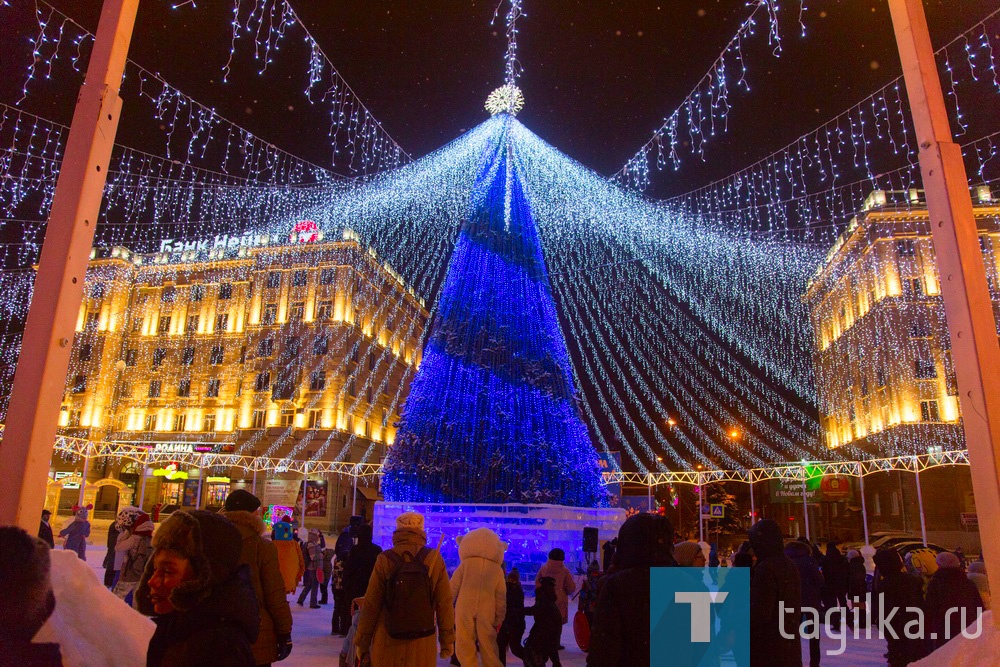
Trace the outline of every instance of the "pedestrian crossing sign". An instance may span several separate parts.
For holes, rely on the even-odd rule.
[[[725,509],[723,504],[710,504],[710,518],[724,518],[724,509]]]

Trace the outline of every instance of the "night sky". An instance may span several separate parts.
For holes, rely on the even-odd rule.
[[[642,145],[699,80],[750,11],[741,0],[630,0],[626,2],[526,1],[518,41],[526,106],[519,118],[545,140],[605,176],[615,172]],[[393,137],[415,158],[439,147],[487,118],[481,105],[489,92],[503,83],[504,7],[491,27],[495,2],[335,1],[295,0],[291,3],[349,84]],[[746,53],[750,93],[735,92],[728,135],[709,145],[705,163],[687,153],[680,172],[666,171],[655,181],[654,196],[682,193],[756,161],[845,110],[900,74],[887,2],[808,1],[804,15],[806,37],[799,36],[798,1],[788,1],[781,17],[783,51],[778,59],[771,55],[763,22]],[[221,83],[221,69],[229,56],[232,1],[202,0],[171,10],[176,0],[142,0],[130,56],[188,94],[265,139],[318,164],[329,164],[330,152],[323,109],[311,108],[304,96],[308,54],[298,32],[290,32],[266,73],[258,75],[250,41],[240,42],[230,83]],[[996,0],[926,0],[934,45],[945,43],[996,8]],[[68,124],[76,89],[64,80],[40,83],[24,108]],[[161,154],[163,143],[147,111],[129,114],[129,98],[118,141]],[[54,5],[92,30],[97,26],[99,0],[53,0]],[[26,63],[20,50],[4,56],[2,99],[8,100]],[[22,46],[31,22],[8,21],[2,29],[5,38],[18,32]],[[31,18],[31,2],[20,0],[12,11]]]

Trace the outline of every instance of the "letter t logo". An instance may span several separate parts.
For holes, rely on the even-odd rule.
[[[698,592],[676,591],[675,596],[675,603],[691,604],[691,642],[696,643],[709,643],[711,639],[711,617],[710,610],[713,603],[723,603],[728,596],[728,592]]]

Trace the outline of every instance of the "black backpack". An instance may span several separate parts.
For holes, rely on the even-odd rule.
[[[422,547],[415,556],[406,551],[402,556],[390,549],[383,553],[395,567],[387,583],[385,602],[386,612],[386,628],[390,637],[397,640],[406,640],[417,639],[433,635],[435,631],[435,619],[432,587],[428,568],[423,561],[431,550],[427,547]]]

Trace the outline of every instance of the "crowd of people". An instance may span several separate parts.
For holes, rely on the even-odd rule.
[[[147,666],[268,665],[286,659],[292,652],[292,616],[287,596],[300,588],[297,604],[316,609],[333,600],[331,634],[345,637],[339,653],[340,666],[431,667],[441,658],[466,667],[507,665],[508,653],[528,667],[560,666],[561,639],[577,584],[560,549],[553,549],[534,580],[534,604],[528,606],[518,570],[504,571],[506,545],[490,528],[477,528],[458,538],[460,564],[450,577],[440,552],[428,546],[423,515],[408,511],[397,518],[390,549],[373,544],[371,526],[347,526],[330,548],[323,533],[312,528],[301,541],[290,516],[276,521],[268,535],[259,498],[242,489],[230,493],[221,512],[175,511],[154,530],[150,517],[136,507],[121,510],[109,530],[105,586],[156,624],[147,652]],[[862,555],[828,542],[825,551],[803,539],[787,540],[774,520],[762,520],[750,529],[747,542],[733,555],[731,566],[750,568],[750,619],[719,613],[725,645],[749,645],[749,654],[734,653],[738,665],[802,665],[802,640],[808,637],[810,667],[820,664],[819,623],[845,623],[851,628],[871,622],[863,602],[867,593],[884,596],[882,614],[894,612],[891,624],[899,637],[888,637],[886,659],[890,667],[908,665],[955,636],[989,604],[989,587],[981,561],[966,568],[963,554],[940,553],[932,566],[907,564],[892,548],[876,552],[874,578],[869,578]],[[589,563],[579,594],[579,610],[590,628],[588,667],[638,666],[650,663],[650,570],[661,567],[703,568],[715,560],[705,544],[679,540],[668,518],[653,513],[630,516],[605,554],[603,572],[596,560]],[[16,657],[5,664],[62,665],[58,644],[34,644],[31,639],[54,609],[48,551],[55,545],[48,515],[43,514],[37,539],[16,528],[0,528],[0,580],[14,583],[0,608],[0,655]],[[87,556],[79,538],[90,531],[86,508],[75,508],[73,520],[60,531],[66,548]],[[918,608],[923,610],[928,638],[909,638],[904,631]],[[708,647],[693,647],[675,655],[678,664],[698,664]],[[690,616],[678,614],[657,622],[683,628]],[[692,576],[693,585],[709,590],[704,577]],[[526,637],[527,616],[534,618]],[[947,613],[957,607],[966,614]]]

